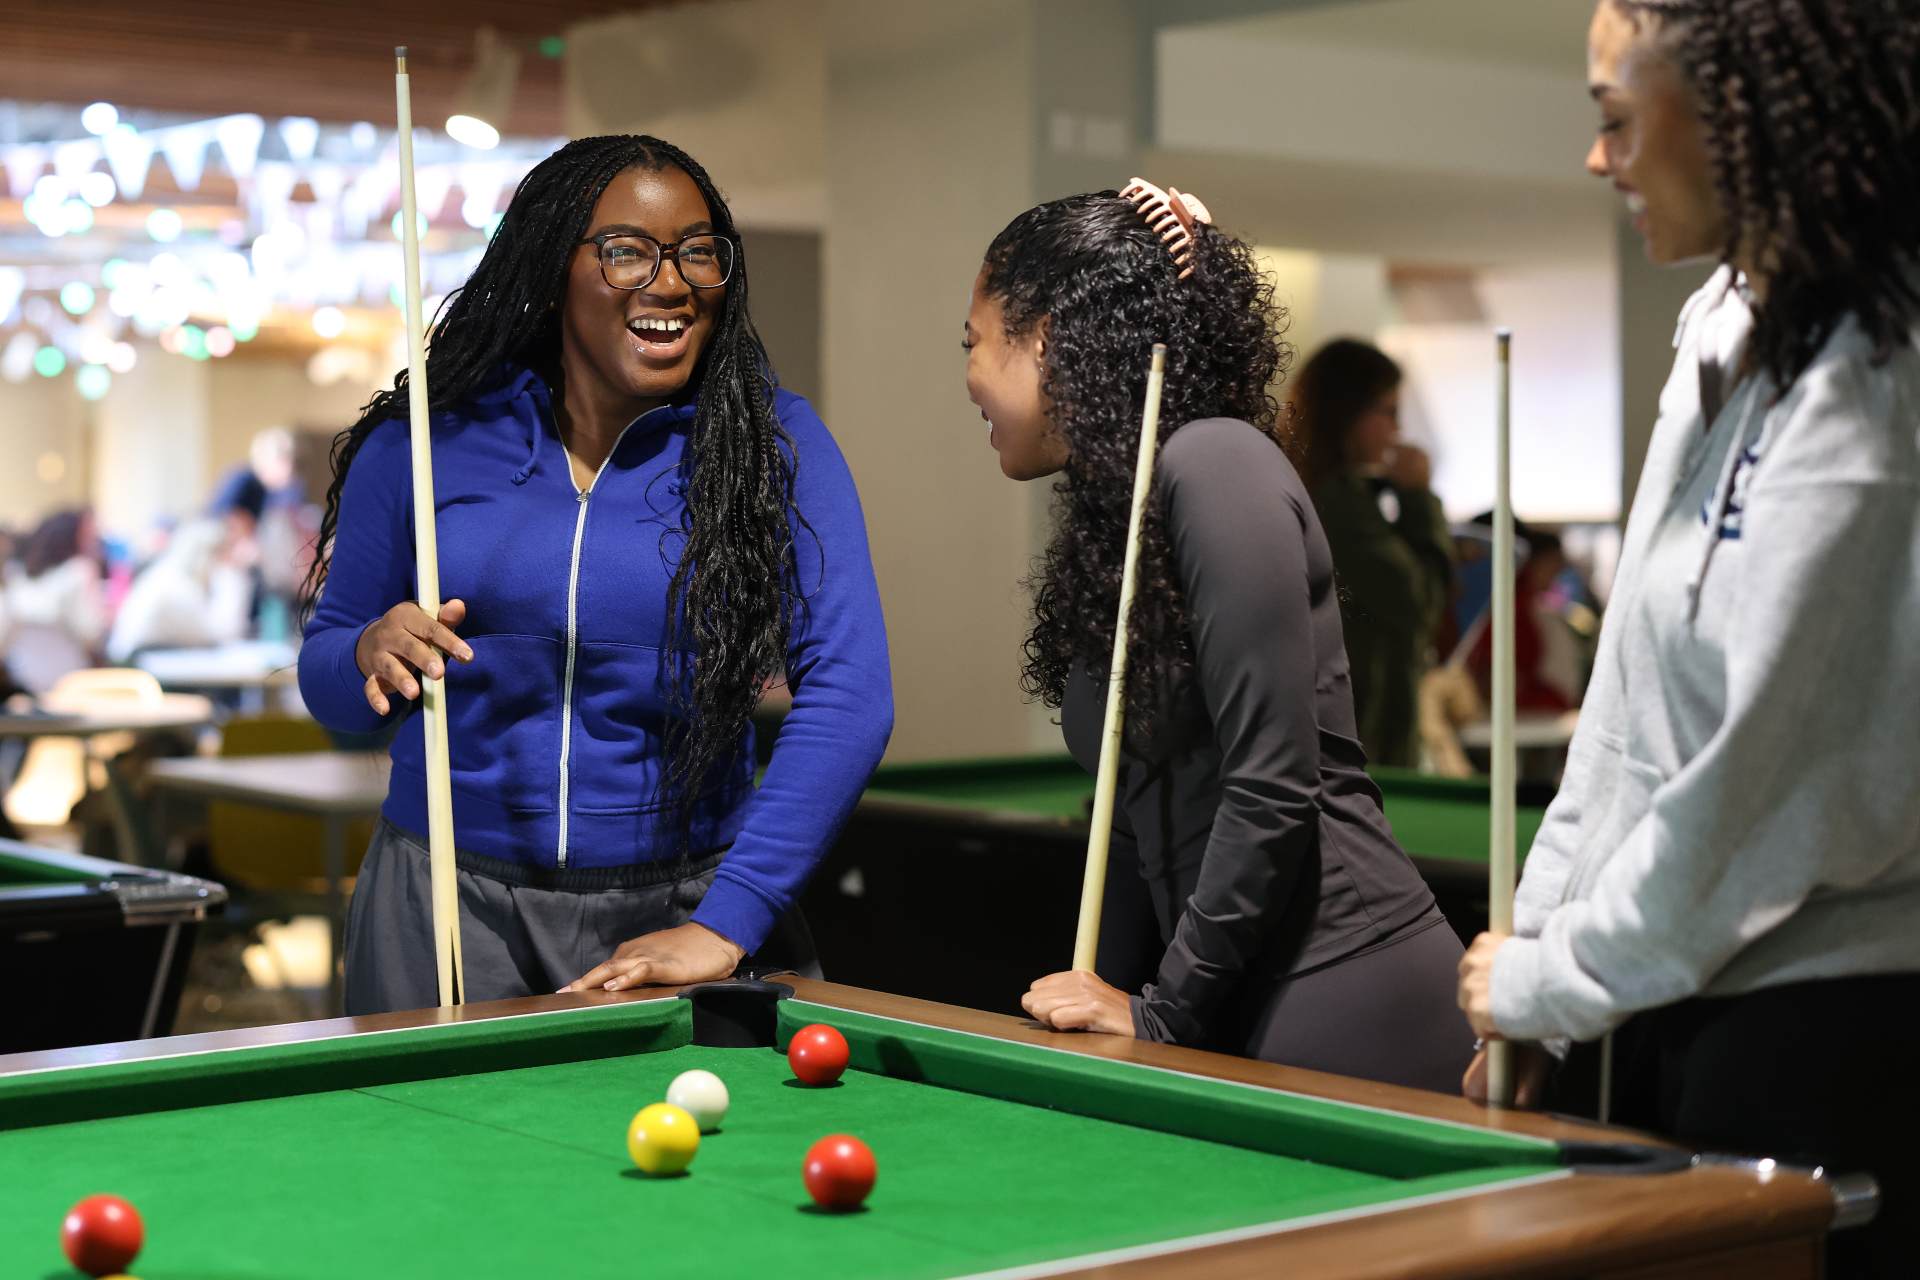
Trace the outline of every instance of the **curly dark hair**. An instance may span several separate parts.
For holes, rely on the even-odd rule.
[[[1293,434],[1299,442],[1302,477],[1310,487],[1347,468],[1346,452],[1348,436],[1356,422],[1380,398],[1400,386],[1405,378],[1399,364],[1373,344],[1353,338],[1337,338],[1320,347],[1301,367],[1293,383]]]
[[[1282,444],[1281,409],[1270,390],[1287,370],[1292,354],[1281,338],[1285,320],[1247,245],[1210,227],[1198,227],[1188,280],[1131,205],[1109,190],[1051,201],[1019,215],[994,240],[986,253],[983,293],[1001,302],[1009,337],[1028,335],[1045,318],[1048,323],[1042,384],[1052,423],[1068,443],[1069,458],[1053,498],[1053,537],[1026,584],[1033,598],[1033,625],[1025,644],[1024,690],[1053,708],[1062,705],[1070,671],[1077,665],[1103,679],[1110,668],[1146,381],[1153,343],[1167,344],[1160,442],[1191,421],[1214,417],[1243,418]],[[1162,496],[1156,491],[1143,524],[1135,601],[1129,623],[1127,713],[1130,735],[1149,732],[1163,691],[1193,660],[1185,601],[1171,558]]]
[[[1708,129],[1720,198],[1729,218],[1728,262],[1741,254],[1766,275],[1766,298],[1758,309],[1749,358],[1769,373],[1782,393],[1795,382],[1846,316],[1856,316],[1883,362],[1910,335],[1920,303],[1912,273],[1920,257],[1920,15],[1911,0],[1611,0],[1631,17],[1652,21],[1691,84]]]
[[[603,191],[622,171],[680,169],[696,184],[709,208],[716,232],[735,241],[736,261],[723,309],[693,377],[699,405],[690,429],[683,550],[670,583],[665,669],[679,677],[674,694],[681,709],[668,736],[660,796],[688,832],[703,788],[738,753],[763,681],[781,670],[799,597],[793,529],[807,527],[793,500],[797,455],[775,412],[773,366],[750,318],[747,261],[729,208],[703,167],[683,151],[655,137],[635,135],[586,138],[567,144],[532,169],[520,184],[472,277],[444,304],[430,332],[426,375],[436,405],[456,405],[498,383],[512,364],[531,366],[562,396],[559,311],[571,256]],[[333,442],[333,479],[316,543],[320,549],[303,593],[309,615],[325,582],[344,484],[354,458],[376,425],[408,414],[408,374],[403,370]]]

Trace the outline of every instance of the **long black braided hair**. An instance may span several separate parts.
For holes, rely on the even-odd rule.
[[[1110,190],[1058,199],[1020,214],[996,237],[986,253],[983,293],[1001,302],[1008,335],[1020,338],[1048,319],[1042,386],[1053,426],[1065,436],[1070,454],[1053,501],[1053,536],[1027,584],[1033,598],[1033,624],[1025,645],[1024,690],[1049,706],[1060,707],[1075,665],[1104,680],[1111,661],[1142,410],[1152,344],[1168,344],[1160,428],[1162,441],[1189,421],[1230,416],[1248,421],[1282,445],[1281,409],[1271,391],[1291,363],[1292,351],[1280,338],[1286,320],[1247,245],[1208,226],[1196,227],[1191,277],[1183,281],[1171,255],[1131,205]],[[1193,661],[1185,598],[1172,560],[1162,495],[1156,490],[1143,522],[1135,602],[1129,621],[1128,733],[1135,742],[1146,739],[1162,710],[1163,692]]]
[[[807,527],[794,502],[795,447],[774,413],[774,369],[749,316],[747,261],[729,208],[704,168],[683,151],[655,137],[632,135],[577,139],[542,161],[523,179],[474,273],[440,310],[429,337],[427,376],[435,404],[456,405],[496,383],[513,363],[533,368],[561,395],[559,314],[571,255],[600,196],[618,173],[678,168],[696,183],[718,233],[735,240],[736,262],[721,313],[694,374],[698,403],[687,447],[684,546],[669,586],[666,661],[678,710],[669,729],[659,799],[674,814],[682,834],[689,830],[703,790],[737,755],[763,681],[781,671],[799,595],[793,529]],[[378,392],[332,446],[333,473],[304,600],[309,615],[325,583],[344,485],[355,456],[376,425],[408,414],[408,374],[402,370],[391,389]]]
[[[1742,255],[1767,277],[1749,350],[1781,393],[1796,382],[1846,315],[1855,315],[1883,361],[1911,333],[1920,309],[1913,272],[1920,262],[1920,13],[1912,0],[1611,0],[1635,20],[1650,20],[1688,80],[1707,127],[1719,196],[1730,222],[1725,260]]]

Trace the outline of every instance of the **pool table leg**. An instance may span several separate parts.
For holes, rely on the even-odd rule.
[[[327,1016],[340,1016],[344,1013],[342,969],[344,925],[345,919],[343,890],[346,820],[338,814],[328,814],[323,818],[327,913],[329,929],[327,996]]]

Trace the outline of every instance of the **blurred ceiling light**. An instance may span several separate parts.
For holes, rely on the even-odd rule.
[[[178,212],[170,208],[155,208],[147,217],[146,224],[148,233],[156,242],[167,243],[177,240],[183,229],[183,220]]]
[[[33,369],[44,378],[56,377],[65,370],[67,362],[65,354],[56,347],[49,345],[38,348],[33,359]]]
[[[82,397],[90,401],[98,401],[105,396],[111,384],[111,376],[106,366],[95,364],[86,364],[76,373],[76,385]]]
[[[79,196],[89,205],[95,207],[103,207],[113,202],[118,193],[115,179],[111,173],[95,171],[84,175],[78,183]]]
[[[61,306],[71,315],[80,316],[91,310],[95,304],[96,298],[94,289],[83,281],[70,281],[61,288],[60,295]]]
[[[521,56],[518,50],[503,42],[491,27],[481,27],[475,37],[475,63],[456,102],[456,111],[446,121],[446,133],[456,141],[476,149],[490,149],[497,146],[511,106]]]
[[[111,104],[104,102],[95,102],[84,109],[81,114],[81,124],[87,132],[97,136],[104,136],[120,121],[117,109]]]
[[[236,348],[236,339],[231,330],[224,326],[217,325],[207,329],[205,340],[207,352],[214,358],[223,358],[231,354]]]
[[[311,318],[311,326],[316,334],[325,339],[337,338],[346,329],[346,318],[338,308],[326,306],[316,309]]]
[[[118,374],[126,374],[134,368],[137,362],[137,350],[131,343],[121,341],[114,344],[109,353],[106,363],[111,372]]]
[[[0,377],[9,382],[23,382],[33,371],[37,342],[33,334],[23,329],[15,332],[0,351]]]

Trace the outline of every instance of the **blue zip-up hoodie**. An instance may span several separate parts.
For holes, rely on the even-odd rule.
[[[683,545],[684,452],[695,406],[663,405],[630,423],[587,492],[577,490],[542,379],[514,368],[499,386],[432,418],[434,485],[442,596],[468,605],[460,632],[475,654],[472,664],[448,663],[447,690],[455,836],[461,850],[536,867],[617,867],[675,857],[682,847],[655,799],[670,705],[663,667],[669,581]],[[752,952],[796,899],[883,755],[893,721],[887,644],[861,509],[851,473],[830,434],[804,398],[780,390],[775,405],[796,457],[796,558],[805,604],[795,611],[786,666],[793,706],[762,784],[754,788],[751,737],[700,804],[688,849],[729,851],[694,919]],[[375,426],[354,459],[344,488],[329,575],[299,658],[300,690],[316,719],[338,732],[369,733],[387,723],[367,705],[354,651],[361,633],[397,603],[416,598],[409,425],[396,419]],[[424,744],[420,719],[414,716],[394,739],[386,818],[412,833],[426,831]]]

